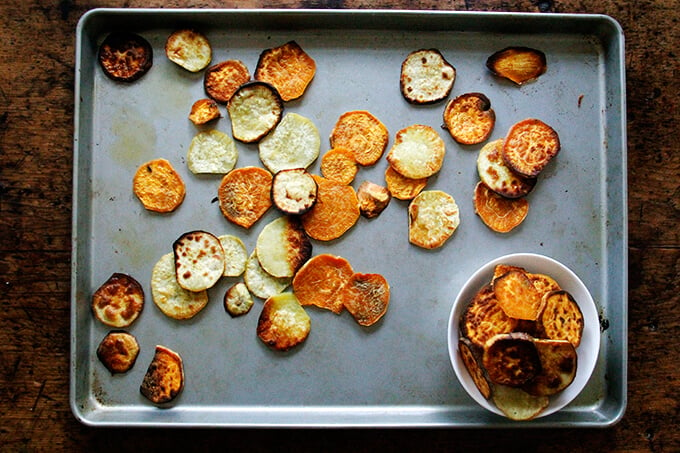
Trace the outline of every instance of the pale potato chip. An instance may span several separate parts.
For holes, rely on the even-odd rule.
[[[249,291],[255,296],[262,299],[266,299],[272,296],[280,293],[290,285],[292,278],[288,277],[278,278],[267,273],[262,267],[257,256],[256,251],[253,251],[249,257],[246,264],[246,268],[244,276],[244,281]]]
[[[163,314],[174,319],[190,319],[200,312],[208,303],[208,295],[207,291],[194,292],[186,290],[177,283],[174,257],[174,253],[169,253],[162,256],[154,266],[152,271],[151,280],[151,288],[153,301]]]
[[[212,49],[209,41],[203,34],[197,31],[188,29],[174,31],[167,39],[165,45],[165,51],[167,58],[190,72],[198,72],[206,68],[212,59]]]
[[[528,195],[535,186],[537,179],[524,177],[511,170],[505,163],[502,154],[504,139],[499,139],[486,144],[480,149],[477,159],[477,170],[481,181],[490,189],[502,196],[508,198],[519,198]]]
[[[254,77],[258,80],[267,82],[275,86],[284,101],[292,100],[301,97],[317,71],[315,62],[294,40],[283,45],[263,51],[259,58]]]
[[[251,309],[254,303],[253,299],[246,285],[242,282],[238,282],[230,287],[226,292],[224,298],[224,305],[227,312],[233,317],[241,316],[247,314]]]
[[[120,273],[114,273],[93,294],[91,306],[93,313],[97,319],[107,326],[120,328],[129,326],[136,320],[143,309],[145,300],[143,288],[136,279],[128,275]]]
[[[298,217],[282,216],[272,221],[263,228],[258,236],[256,243],[256,251],[261,267],[269,274],[275,277],[292,277],[299,268],[312,256],[312,245],[301,224]]]
[[[152,160],[141,165],[136,172],[133,179],[133,191],[147,210],[164,213],[171,212],[175,210],[183,201],[185,197],[186,191],[185,185],[181,177],[172,166],[170,162],[165,159],[160,158]]]
[[[287,113],[273,131],[259,142],[259,157],[263,164],[274,174],[286,169],[307,168],[318,158],[320,150],[320,136],[317,128],[311,120],[296,113]]]
[[[272,131],[281,121],[283,112],[283,102],[275,88],[265,82],[254,81],[242,85],[234,92],[227,105],[227,109],[232,125],[232,133],[235,139],[245,143],[256,143]]]
[[[215,285],[219,279],[223,276],[225,267],[225,256],[224,251],[218,238],[212,234],[205,231],[195,230],[183,234],[173,243],[177,281],[180,286],[188,290],[196,292],[208,289]]]
[[[519,388],[502,385],[495,385],[493,391],[493,400],[497,407],[509,418],[513,420],[522,421],[531,420],[540,414],[544,409],[548,407],[550,399],[546,396],[533,396]]]
[[[453,197],[440,190],[430,190],[422,192],[411,201],[408,208],[409,220],[409,242],[422,248],[431,249],[442,246],[453,234],[460,224],[460,215],[458,206]]]
[[[414,179],[426,178],[435,174],[441,169],[446,151],[444,141],[434,129],[429,126],[416,124],[405,128],[397,132],[395,142],[387,155],[387,160],[392,167],[403,176]]]
[[[281,170],[273,177],[271,195],[272,201],[276,208],[286,214],[293,215],[299,215],[308,211],[316,202],[318,187],[314,177],[304,168]]]
[[[311,330],[311,319],[293,293],[282,293],[270,297],[265,302],[258,321],[257,332],[258,337],[268,346],[279,351],[286,351],[306,340]]]
[[[238,277],[244,273],[248,256],[245,245],[239,237],[232,235],[220,235],[218,238],[221,244],[225,254],[225,264],[224,277]]]
[[[207,130],[197,133],[191,141],[187,156],[187,161],[188,167],[193,174],[225,174],[232,170],[236,164],[238,157],[238,150],[234,141],[229,135],[217,130]]]
[[[438,49],[422,49],[410,53],[402,63],[400,78],[400,88],[403,96],[408,102],[416,104],[426,104],[438,102],[447,97],[451,92],[456,76],[456,70],[443,56]]]

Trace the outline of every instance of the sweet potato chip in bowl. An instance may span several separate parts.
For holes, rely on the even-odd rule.
[[[458,380],[469,396],[486,409],[496,414],[516,420],[527,420],[552,414],[566,406],[578,396],[587,384],[596,365],[600,348],[600,326],[597,308],[593,299],[587,288],[577,275],[565,265],[549,257],[531,253],[515,253],[491,260],[478,269],[464,284],[453,303],[448,325],[448,350],[450,359]],[[529,382],[513,388],[510,394],[501,384],[492,382],[489,373],[484,374],[492,389],[490,398],[485,398],[476,385],[459,351],[459,344],[465,333],[461,327],[466,309],[477,293],[492,282],[495,270],[504,269],[498,265],[512,266],[513,272],[524,271],[531,274],[541,274],[551,276],[577,303],[583,317],[583,330],[580,344],[576,349],[576,372],[572,382],[564,389],[552,395],[532,395],[528,392],[534,392]],[[546,341],[547,337],[543,335],[541,326],[533,326],[529,334],[521,333],[523,339],[534,338],[538,341]],[[541,409],[534,412],[519,410],[525,407],[512,408],[513,400],[519,405],[535,404]],[[526,322],[519,322],[513,331],[515,336],[527,326]],[[477,347],[476,355],[480,358],[484,355],[484,348]],[[548,405],[543,409],[539,401],[548,397]],[[500,389],[495,398],[494,388]],[[493,341],[489,340],[484,347]]]

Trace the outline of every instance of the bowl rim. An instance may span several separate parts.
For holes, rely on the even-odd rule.
[[[482,407],[500,416],[507,417],[491,400],[486,399],[476,387],[462,361],[458,352],[459,328],[459,319],[463,309],[467,306],[473,295],[487,283],[491,281],[494,267],[499,263],[523,267],[532,273],[543,273],[552,277],[575,298],[584,317],[584,329],[581,342],[577,349],[578,359],[576,376],[570,386],[558,394],[551,396],[549,406],[535,418],[545,417],[562,409],[578,396],[589,381],[597,362],[601,341],[599,317],[596,305],[589,290],[576,273],[564,264],[548,256],[535,253],[511,253],[492,259],[481,266],[468,278],[459,291],[452,306],[448,322],[447,337],[450,362],[461,385],[467,393],[472,398]],[[555,273],[559,274],[556,278]]]

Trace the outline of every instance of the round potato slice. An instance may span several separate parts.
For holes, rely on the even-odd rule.
[[[431,190],[422,192],[411,201],[408,208],[409,220],[409,242],[422,248],[431,249],[441,247],[453,234],[460,224],[460,212],[454,198],[442,191],[436,190]]]
[[[575,348],[579,346],[581,341],[584,325],[584,318],[579,306],[570,293],[564,290],[560,290],[547,293],[543,297],[544,306],[539,318],[542,330],[549,339],[569,341]]]
[[[529,204],[525,198],[518,198],[514,199],[504,198],[488,188],[484,183],[480,181],[475,188],[473,200],[475,211],[483,222],[492,230],[501,233],[505,233],[509,232],[522,223],[528,214]]]
[[[147,73],[153,64],[153,50],[149,42],[141,36],[130,32],[115,32],[108,35],[99,47],[98,57],[100,65],[107,76],[113,80],[123,82],[132,82],[137,80]]]
[[[340,291],[339,296],[343,305],[354,318],[359,325],[366,326],[370,326],[374,324],[384,316],[388,308],[390,299],[390,287],[386,279],[381,274],[368,274],[354,273]]]
[[[207,130],[197,133],[191,141],[187,156],[187,160],[188,168],[195,174],[225,174],[232,170],[236,164],[238,157],[238,150],[235,143],[229,135],[217,130]]]
[[[177,282],[181,287],[190,291],[197,292],[212,288],[223,275],[225,268],[225,254],[219,239],[212,234],[205,231],[195,230],[183,234],[174,242],[173,247]]]
[[[422,49],[410,53],[403,62],[401,67],[400,84],[401,93],[408,102],[415,104],[431,104],[442,100],[450,94],[456,77],[456,70],[443,56],[438,49]]]
[[[533,379],[541,370],[540,359],[532,337],[525,333],[516,332],[497,335],[488,340],[484,348],[483,357],[483,364],[491,381],[497,384],[518,387],[523,385]]]
[[[493,400],[495,404],[508,418],[518,421],[524,421],[533,419],[546,409],[550,401],[548,396],[533,396],[520,388],[503,385],[495,385],[494,388]]]
[[[537,320],[544,305],[541,295],[537,290],[525,272],[517,270],[511,270],[493,280],[493,287],[498,303],[506,314],[513,318],[533,321]]]
[[[177,281],[175,268],[174,253],[169,253],[162,256],[153,267],[151,278],[151,288],[153,300],[156,305],[162,313],[171,318],[180,320],[189,319],[193,317],[201,311],[208,303],[208,291],[192,292],[180,287]]]
[[[460,330],[464,337],[468,338],[475,347],[482,349],[488,340],[498,334],[506,333],[514,331],[518,324],[518,320],[507,316],[498,303],[491,285],[486,285],[476,293],[472,300],[465,310],[460,320]]]
[[[165,52],[168,59],[185,69],[194,73],[205,69],[209,64],[212,58],[212,49],[209,41],[203,34],[197,31],[189,29],[183,29],[173,32],[167,39],[165,45]]]
[[[293,215],[298,215],[308,211],[313,206],[316,201],[318,188],[317,184],[312,175],[303,168],[281,170],[275,175],[272,182],[272,202],[279,210],[286,214]]]
[[[475,385],[483,396],[487,399],[491,398],[492,391],[492,387],[489,381],[478,354],[470,340],[466,338],[460,338],[458,344],[459,354]]]
[[[518,85],[522,85],[524,83],[537,78],[541,75],[546,72],[547,68],[546,56],[543,52],[535,49],[524,47],[507,47],[491,55],[487,60],[486,65],[489,70],[496,75],[510,80]]]
[[[347,148],[341,147],[337,147],[331,149],[324,154],[321,161],[320,170],[323,177],[345,184],[350,184],[354,179],[358,171],[358,164],[352,151]]]
[[[196,125],[202,125],[214,120],[219,119],[221,115],[218,105],[213,99],[198,99],[192,106],[189,116],[190,121]]]
[[[261,266],[266,272],[275,277],[292,277],[299,268],[312,256],[312,244],[297,217],[284,216],[276,219],[265,226],[258,236],[256,243],[256,252]]]
[[[96,354],[101,363],[113,374],[128,372],[134,366],[140,350],[137,340],[133,335],[123,331],[111,331],[102,340],[98,346]]]
[[[226,277],[238,277],[244,273],[248,256],[245,245],[239,237],[232,235],[220,235],[218,238],[225,254],[225,270],[223,275]]]
[[[251,309],[254,303],[253,299],[244,282],[238,282],[230,287],[226,292],[224,298],[224,303],[225,309],[233,318],[247,314]]]
[[[443,116],[444,123],[451,136],[456,142],[467,145],[477,144],[486,140],[491,133],[494,127],[496,118],[489,99],[483,93],[468,93],[459,96],[449,101],[445,108]]]
[[[560,141],[557,132],[548,125],[537,119],[530,118],[514,124],[510,129],[505,139],[502,152],[505,163],[515,172],[527,177],[536,177],[545,167],[560,151]]]
[[[257,335],[267,346],[280,351],[286,351],[300,344],[306,340],[311,330],[311,319],[293,293],[281,293],[268,298],[265,302],[257,324]]]
[[[353,187],[313,175],[318,187],[316,202],[312,208],[301,216],[302,224],[306,232],[311,238],[322,241],[329,241],[339,238],[355,225],[360,216],[359,200]]]
[[[271,197],[272,175],[266,170],[260,167],[251,166],[232,170],[224,176],[218,189],[219,206],[223,215],[231,222],[248,229],[262,217],[272,205]]]
[[[227,104],[238,88],[250,80],[250,73],[246,65],[239,60],[227,60],[214,65],[206,70],[204,76],[204,88],[205,92],[209,97],[222,104]]]
[[[259,142],[259,157],[265,167],[275,174],[282,170],[308,167],[318,158],[320,150],[320,136],[317,128],[311,120],[296,113],[287,113],[273,131]]]
[[[259,57],[254,77],[258,80],[268,82],[276,88],[284,101],[296,99],[302,96],[315,75],[316,69],[315,61],[293,40],[281,46],[264,50]]]
[[[416,197],[427,186],[428,178],[424,178],[414,179],[405,177],[399,173],[390,166],[388,166],[385,172],[385,179],[387,187],[393,197],[402,200],[410,200]]]
[[[395,142],[387,155],[387,162],[400,174],[408,178],[417,179],[426,178],[435,174],[441,169],[446,151],[444,142],[435,130],[429,126],[416,124],[403,129],[397,132]]]
[[[244,276],[244,281],[249,291],[255,296],[262,299],[266,299],[272,296],[280,293],[290,285],[292,278],[288,277],[278,278],[267,273],[262,267],[255,250],[249,257],[246,264],[246,268]]]
[[[521,388],[533,395],[544,396],[550,396],[562,391],[572,383],[575,377],[577,369],[577,355],[576,350],[570,342],[566,340],[534,339],[534,343],[538,352],[541,364],[541,372]]]
[[[339,295],[340,290],[350,279],[354,273],[349,261],[341,257],[328,254],[321,254],[310,258],[298,271],[292,280],[293,291],[302,305],[313,305],[339,314],[344,308],[343,302]]]
[[[143,289],[137,280],[128,275],[120,273],[113,273],[93,294],[91,307],[96,318],[104,324],[108,326],[120,328],[129,326],[135,321],[143,310],[145,298]]]
[[[245,143],[254,143],[258,142],[277,126],[282,119],[283,109],[282,99],[274,87],[264,82],[254,81],[242,85],[234,92],[227,105],[227,109],[232,125],[232,133],[235,139]]]
[[[176,352],[164,346],[158,345],[155,350],[154,356],[143,379],[140,389],[141,394],[155,404],[163,404],[171,402],[180,394],[184,387],[184,376],[183,361],[180,355]]]
[[[186,192],[186,187],[181,177],[167,160],[161,158],[153,160],[141,165],[136,172],[133,179],[133,191],[147,210],[163,213],[173,212],[183,202]]]
[[[368,111],[358,110],[343,113],[335,124],[330,136],[330,144],[332,148],[343,148],[348,149],[352,152],[357,163],[363,166],[369,166],[375,164],[382,156],[387,147],[389,136],[388,130],[384,124]]]
[[[537,178],[529,178],[518,174],[511,170],[505,163],[502,153],[504,140],[498,139],[483,146],[478,155],[477,162],[477,168],[480,179],[487,187],[505,198],[518,198],[528,195],[533,189],[537,181]]]

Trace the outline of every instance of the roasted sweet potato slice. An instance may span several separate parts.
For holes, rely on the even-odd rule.
[[[505,163],[503,156],[503,139],[498,139],[483,146],[478,155],[477,160],[477,169],[480,179],[487,187],[505,198],[519,198],[528,195],[532,190],[537,182],[536,178],[531,178],[520,175],[511,170]]]
[[[190,144],[187,154],[187,165],[190,171],[195,174],[225,174],[232,170],[236,164],[239,155],[238,150],[234,141],[229,135],[215,129],[199,131],[193,138]]]
[[[292,281],[293,291],[302,305],[312,305],[329,310],[337,314],[344,309],[342,298],[338,297],[341,289],[347,283],[354,273],[349,261],[342,257],[329,254],[320,254],[309,259],[298,271]]]
[[[291,41],[281,46],[264,50],[260,55],[254,75],[255,79],[267,82],[275,86],[284,101],[289,101],[301,97],[316,73],[316,65],[314,59],[307,54],[295,41]]]
[[[573,381],[575,377],[577,369],[577,354],[573,345],[568,340],[557,340],[535,339],[534,342],[538,352],[541,365],[541,370],[532,380],[525,384],[522,388],[530,394],[540,396],[551,396],[567,388]]]
[[[113,80],[123,82],[132,82],[137,80],[147,73],[153,64],[153,50],[149,42],[141,36],[130,32],[113,32],[106,37],[99,48],[98,57],[100,65],[107,76]]]
[[[512,270],[517,271],[524,272],[528,272],[523,267],[515,266],[501,263],[494,266],[494,273],[492,278],[492,282],[506,273]]]
[[[158,260],[152,269],[151,282],[151,290],[154,303],[162,313],[171,318],[180,320],[189,319],[193,317],[205,308],[208,302],[208,295],[207,291],[192,292],[181,287],[177,282],[174,257],[174,253],[167,253]]]
[[[350,184],[354,179],[358,171],[358,164],[352,151],[347,148],[341,147],[336,147],[329,150],[322,156],[320,170],[323,177],[344,184]]]
[[[257,238],[256,245],[256,252],[261,266],[266,272],[275,277],[293,277],[299,268],[312,256],[312,245],[302,226],[298,217],[282,216],[272,221],[263,228]]]
[[[552,127],[537,119],[530,118],[514,124],[510,129],[505,139],[502,152],[505,163],[515,172],[527,177],[536,177],[545,167],[560,151],[560,142],[558,134]]]
[[[164,213],[172,212],[183,202],[186,192],[186,188],[184,182],[169,161],[161,158],[152,160],[141,165],[136,172],[133,179],[133,191],[147,210]]]
[[[260,141],[268,134],[281,122],[283,115],[283,103],[276,89],[269,84],[258,81],[245,83],[237,88],[227,103],[227,109],[232,125],[232,134],[236,140],[246,143],[255,143]]]
[[[514,331],[518,324],[518,320],[507,316],[498,303],[491,285],[486,285],[477,292],[463,313],[460,320],[460,330],[462,335],[470,340],[472,344],[479,348],[483,348],[488,340],[498,334],[507,333]]]
[[[358,188],[357,193],[361,215],[369,219],[378,216],[388,205],[391,199],[391,195],[389,191],[386,187],[365,180]]]
[[[124,373],[130,370],[134,365],[138,356],[140,349],[139,345],[135,336],[127,332],[121,331],[112,331],[107,334],[98,345],[96,353],[98,358],[105,367],[113,374]]]
[[[488,379],[486,372],[482,364],[482,359],[478,351],[468,338],[460,338],[458,344],[459,354],[475,385],[483,396],[487,399],[491,398],[492,390],[492,386]]]
[[[532,48],[515,46],[505,48],[493,54],[487,59],[486,66],[491,72],[500,77],[506,78],[519,85],[531,80],[535,79],[546,72],[547,68],[547,64],[545,54],[541,51]]]
[[[308,211],[316,202],[318,188],[317,184],[312,175],[303,168],[296,168],[294,169],[284,169],[275,174],[273,178],[271,196],[274,206],[285,214],[294,215],[299,215]]]
[[[501,233],[505,233],[509,232],[522,223],[528,214],[529,204],[526,198],[519,198],[511,199],[503,197],[488,188],[484,183],[480,181],[475,188],[473,200],[475,211],[482,221],[492,230]]]
[[[584,325],[584,318],[579,306],[569,292],[562,290],[548,292],[543,297],[544,306],[539,319],[542,331],[549,339],[562,340],[567,340],[575,347],[579,346],[581,341]]]
[[[407,127],[397,132],[395,142],[388,153],[386,158],[390,165],[399,173],[405,177],[415,179],[426,178],[435,174],[441,169],[446,152],[445,144],[439,135],[431,126],[416,124]]]
[[[368,274],[354,273],[340,291],[339,295],[343,305],[354,318],[359,325],[366,326],[371,326],[384,316],[388,308],[390,299],[390,287],[386,279],[381,274]]]
[[[246,285],[242,282],[238,282],[231,286],[225,293],[224,299],[223,301],[225,309],[231,317],[238,317],[247,314],[251,309],[254,303],[253,299]]]
[[[262,217],[272,204],[271,197],[272,175],[266,169],[252,166],[235,169],[224,176],[218,190],[219,205],[223,215],[230,221],[245,228],[249,228]]]
[[[353,153],[357,163],[363,166],[369,166],[375,164],[382,156],[387,147],[389,136],[386,126],[371,113],[363,110],[347,111],[341,115],[334,126],[330,136],[330,144],[332,148],[342,147],[348,149]]]
[[[431,104],[445,99],[451,92],[456,76],[456,70],[444,57],[438,49],[421,49],[410,53],[402,63],[400,77],[400,89],[402,94],[407,101],[414,104]]]
[[[497,384],[519,387],[533,379],[541,370],[540,359],[532,337],[524,333],[515,332],[497,335],[488,340],[484,348],[483,357],[483,364],[491,381]]]
[[[244,273],[248,256],[245,245],[239,237],[232,235],[221,235],[217,238],[219,239],[225,254],[225,266],[224,277],[238,277]]]
[[[204,76],[204,90],[207,95],[219,103],[224,104],[228,102],[239,87],[249,81],[251,77],[248,68],[242,61],[233,59],[220,62],[206,69]]]
[[[494,388],[493,400],[497,407],[511,420],[524,421],[530,420],[536,417],[548,407],[550,400],[548,396],[537,396],[531,395],[522,389],[517,387],[512,387],[504,385],[495,385]]]
[[[318,158],[320,151],[320,137],[317,126],[308,118],[296,113],[287,113],[273,131],[261,140],[258,147],[260,160],[274,175],[284,169],[307,168]]]
[[[417,178],[419,179],[407,178],[399,173],[390,166],[388,166],[385,172],[385,181],[388,189],[392,195],[394,197],[401,200],[410,200],[414,198],[424,190],[428,182],[428,178]]]
[[[456,142],[467,145],[477,144],[486,140],[494,129],[496,119],[494,110],[491,107],[491,103],[487,96],[481,93],[474,92],[461,95],[449,101],[444,110],[443,118],[445,127]]]
[[[257,335],[264,343],[275,350],[286,351],[304,342],[307,338],[311,329],[311,319],[293,293],[287,292],[270,297],[265,302],[257,324]]]
[[[440,247],[453,235],[460,223],[460,212],[454,198],[441,190],[429,190],[422,192],[411,201],[408,208],[408,214],[409,242],[422,248],[431,249]]]
[[[155,404],[162,404],[170,402],[176,398],[184,388],[184,374],[183,361],[180,355],[174,351],[164,346],[158,345],[156,347],[154,356],[147,370],[140,387],[140,393]]]
[[[217,104],[213,99],[206,98],[204,99],[199,99],[192,105],[189,116],[190,121],[196,125],[202,125],[214,120],[221,118],[221,113]]]
[[[194,230],[183,234],[173,242],[173,249],[175,261],[175,269],[177,282],[182,288],[194,292],[204,291],[214,286],[224,274],[225,266],[225,254],[220,241],[215,235],[206,231]]]
[[[503,311],[510,317],[519,319],[530,320],[537,320],[540,314],[544,304],[540,294],[536,289],[526,273],[518,270],[512,270],[493,280],[493,287],[496,298]]]
[[[530,273],[526,272],[528,277],[541,296],[542,298],[547,292],[562,290],[558,282],[550,276],[548,275],[537,273]]]
[[[143,288],[138,281],[129,275],[121,273],[113,273],[93,294],[91,307],[96,318],[104,324],[108,326],[121,328],[131,325],[138,317],[143,310],[145,299]]]
[[[201,33],[195,30],[189,29],[183,29],[173,32],[167,39],[165,45],[165,51],[167,58],[181,67],[191,72],[198,72],[206,68],[209,64],[212,58],[212,48],[207,38]]]
[[[246,262],[246,268],[244,276],[244,281],[249,291],[255,296],[262,299],[266,299],[283,291],[290,285],[292,278],[288,277],[275,277],[265,271],[260,264],[256,251],[253,251]]]
[[[318,188],[316,202],[312,208],[301,216],[302,224],[306,232],[311,238],[322,241],[329,241],[340,237],[353,226],[355,225],[360,216],[359,202],[354,188],[348,185],[338,183],[319,176],[314,175]]]

